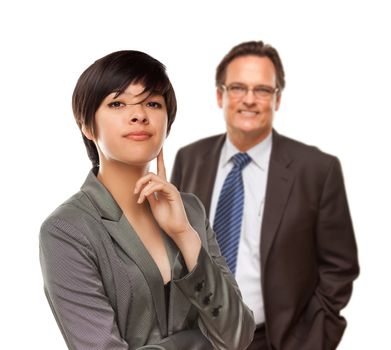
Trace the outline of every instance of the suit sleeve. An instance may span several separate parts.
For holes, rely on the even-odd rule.
[[[339,161],[335,158],[330,167],[324,184],[320,202],[316,231],[317,235],[317,247],[319,263],[319,282],[315,292],[323,307],[323,309],[326,313],[325,324],[325,332],[330,344],[331,348],[335,349],[341,338],[346,322],[340,314],[340,310],[345,307],[351,296],[353,280],[357,277],[359,270],[356,244],[346,195],[341,167]]]
[[[198,310],[199,314],[199,327],[203,333],[213,345],[213,349],[220,349],[233,350],[246,349],[251,342],[254,334],[255,326],[252,312],[243,302],[238,286],[225,261],[221,254],[214,234],[204,213],[207,243],[207,247],[202,247],[199,255],[197,264],[191,272],[180,280],[175,281],[176,284]],[[203,207],[197,198],[198,206]]]

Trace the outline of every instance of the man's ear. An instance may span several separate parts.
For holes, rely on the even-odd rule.
[[[222,108],[223,104],[223,90],[222,92],[221,88],[217,88],[216,91],[216,95],[217,103],[220,108]]]
[[[280,106],[281,100],[281,93],[276,96],[275,111],[278,111]]]
[[[94,138],[92,133],[90,129],[91,128],[86,127],[85,124],[83,124],[81,130],[84,136],[88,139],[92,141],[94,141]]]

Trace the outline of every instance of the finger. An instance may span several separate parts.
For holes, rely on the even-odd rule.
[[[142,177],[136,182],[134,190],[134,194],[135,194],[139,193],[142,187],[146,185],[152,181],[160,182],[163,180],[155,174],[151,173],[149,173]]]
[[[149,184],[144,187],[140,193],[138,201],[138,203],[142,203],[145,199],[145,198],[150,196],[154,194],[155,201],[159,199],[158,195],[158,191],[160,193],[168,199],[171,200],[175,200],[176,197],[180,197],[179,193],[176,188],[176,187],[171,184],[167,182],[150,182]]]
[[[164,163],[163,153],[163,149],[162,147],[157,157],[157,175],[162,178],[162,179],[167,180],[166,173],[166,171]]]
[[[143,189],[140,193],[140,195],[137,202],[138,203],[140,204],[144,202],[145,198],[157,192],[166,192],[164,184],[160,183],[151,183],[146,186]],[[156,200],[156,195],[155,198]]]

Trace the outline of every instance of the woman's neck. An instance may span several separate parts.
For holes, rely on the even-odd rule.
[[[144,165],[136,166],[127,165],[122,163],[111,163],[109,164],[101,164],[97,176],[98,180],[102,183],[111,194],[117,203],[124,212],[128,211],[133,212],[143,210],[145,206],[143,205],[137,204],[137,200],[140,194],[134,194],[134,189],[137,181],[148,172],[148,164]]]

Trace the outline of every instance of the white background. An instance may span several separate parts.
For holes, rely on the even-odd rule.
[[[177,94],[179,108],[176,121],[165,146],[166,162],[169,173],[176,150],[187,142],[224,131],[223,115],[215,103],[214,70],[222,56],[235,44],[249,40],[264,40],[277,48],[285,65],[287,84],[283,97],[281,109],[276,115],[275,127],[281,133],[318,147],[339,157],[343,166],[347,190],[359,248],[361,275],[355,284],[352,300],[343,313],[348,318],[348,327],[339,349],[390,349],[389,321],[391,309],[390,260],[390,139],[389,134],[390,102],[390,18],[385,1],[211,1],[206,2],[174,1],[16,1],[0,3],[0,74],[1,218],[0,349],[67,349],[44,296],[38,254],[38,235],[40,224],[51,211],[80,187],[90,167],[89,162],[71,111],[71,95],[77,79],[83,70],[95,60],[115,50],[134,49],[145,51],[160,60],[166,65]]]

